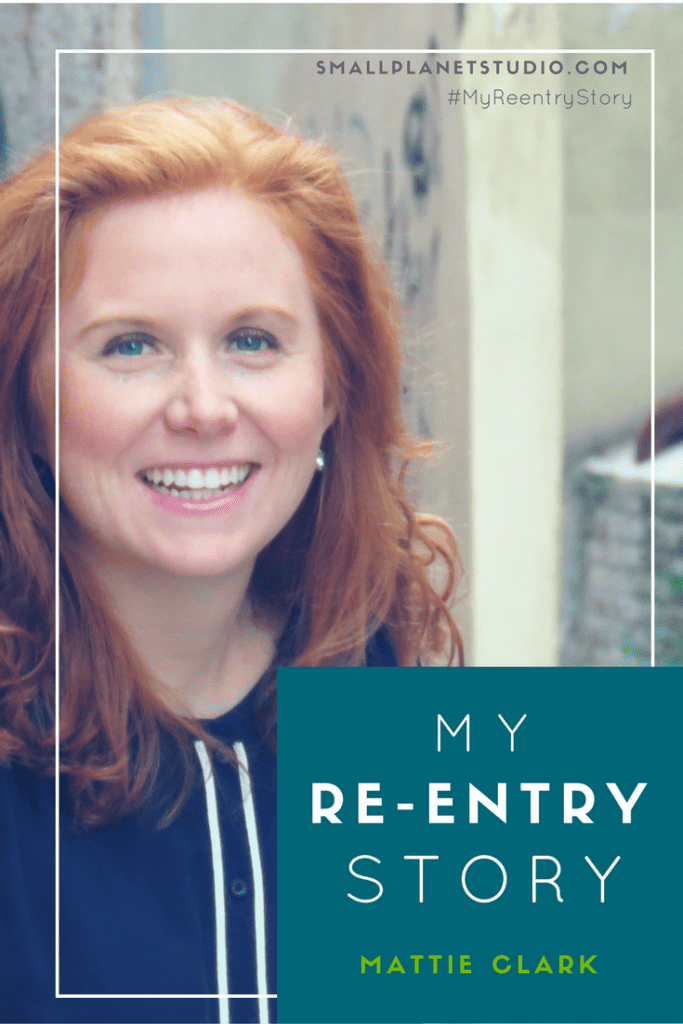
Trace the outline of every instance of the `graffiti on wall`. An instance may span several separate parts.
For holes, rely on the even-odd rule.
[[[400,116],[391,125],[370,119],[359,110],[345,109],[337,100],[332,106],[331,123],[323,127],[318,118],[308,118],[307,129],[312,135],[323,136],[345,161],[363,218],[371,230],[379,231],[379,241],[406,310],[406,371],[404,388],[406,411],[412,431],[427,439],[435,435],[430,422],[430,386],[432,355],[427,351],[429,334],[437,320],[437,291],[441,246],[441,225],[443,214],[439,105],[436,84],[420,82],[403,101]],[[436,42],[430,39],[429,48],[436,48]]]
[[[408,316],[408,326],[412,337],[408,357],[408,374],[406,382],[406,401],[414,430],[424,437],[432,437],[424,384],[427,354],[424,350],[425,335],[436,321],[436,296],[441,244],[440,222],[442,197],[440,187],[439,132],[435,99],[426,88],[421,88],[408,99],[403,116],[402,134],[398,145],[385,147],[383,154],[384,214],[384,251],[389,264],[396,272]]]

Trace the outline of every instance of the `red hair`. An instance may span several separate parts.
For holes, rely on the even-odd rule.
[[[335,156],[322,144],[305,141],[228,102],[186,99],[149,103],[100,115],[73,130],[60,145],[60,228],[62,293],[77,288],[86,259],[88,219],[109,204],[210,187],[236,188],[266,207],[299,248],[312,286],[323,338],[328,398],[338,415],[323,439],[327,461],[291,522],[259,556],[250,586],[255,608],[299,609],[297,665],[363,665],[368,639],[383,622],[391,633],[401,666],[463,659],[461,638],[448,607],[461,571],[454,539],[445,522],[415,514],[405,483],[410,460],[426,457],[432,447],[407,435],[401,412],[401,311],[384,264],[364,234],[353,197]],[[0,483],[2,585],[0,591],[0,753],[48,769],[54,699],[50,661],[54,648],[53,507],[43,462],[30,454],[41,450],[34,372],[37,346],[49,330],[54,294],[54,152],[49,151],[0,186],[0,300],[3,314],[0,329],[0,425],[3,449]],[[77,821],[88,825],[111,819],[151,800],[161,767],[163,742],[171,741],[182,752],[185,781],[164,822],[177,811],[188,788],[192,762],[190,735],[204,736],[200,726],[174,715],[162,702],[156,685],[136,656],[91,573],[83,563],[65,509],[61,539],[61,684],[60,744],[62,768],[71,774]],[[273,724],[275,699],[274,682],[264,696],[267,723]],[[436,560],[445,566],[444,586],[435,589],[430,570]]]

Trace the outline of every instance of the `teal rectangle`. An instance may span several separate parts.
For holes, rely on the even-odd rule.
[[[429,1021],[534,1022],[676,1022],[682,1020],[678,979],[681,953],[680,820],[680,752],[681,692],[674,672],[621,669],[287,669],[278,671],[279,742],[278,797],[278,1016],[291,1024],[398,1024]],[[337,822],[312,822],[312,783],[334,785],[344,794]],[[595,797],[588,821],[564,821],[564,783],[587,786]],[[477,823],[469,821],[469,784],[496,803],[499,783],[505,783],[506,821],[480,803]],[[383,816],[383,822],[358,822],[358,784],[380,784],[380,790],[368,790],[367,815]],[[629,824],[607,784],[614,783],[627,801],[640,782],[648,784],[633,805]],[[433,797],[454,802],[433,806],[433,814],[452,815],[454,821],[429,821],[429,783],[443,785]],[[531,823],[531,794],[520,785],[548,784],[539,794],[539,822]],[[560,864],[557,887],[540,881],[532,901],[533,858],[539,878],[552,876]],[[586,858],[602,873],[619,857],[604,882],[604,902],[600,901],[601,883]],[[438,857],[423,861],[423,902],[419,902],[419,862],[405,857]],[[575,789],[571,800],[579,808],[588,792]],[[327,808],[335,792],[325,789],[320,802]],[[470,750],[466,750],[467,722],[452,735],[469,714]],[[413,804],[413,810],[398,810],[398,803]],[[441,715],[441,752],[436,748]]]

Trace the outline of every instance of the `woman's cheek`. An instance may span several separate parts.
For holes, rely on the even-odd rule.
[[[325,409],[324,378],[322,363],[317,361],[303,369],[295,369],[269,390],[267,408],[263,403],[261,420],[267,433],[272,433],[280,445],[292,449],[308,448],[313,444],[317,447],[319,440],[327,426]]]
[[[121,400],[121,396],[101,388],[93,389],[91,381],[67,375],[60,384],[60,443],[62,450],[69,449],[80,451],[86,458],[120,450],[122,440],[130,426],[130,411]],[[125,415],[121,415],[122,403],[126,409]]]
[[[276,427],[272,432],[280,439],[279,446],[286,450],[294,452],[300,451],[317,450],[325,428],[323,412],[322,396],[318,394],[306,396],[301,395],[291,408],[288,415],[280,417],[279,421],[276,425],[274,419],[270,423]]]

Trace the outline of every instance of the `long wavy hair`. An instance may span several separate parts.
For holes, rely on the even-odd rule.
[[[227,101],[177,99],[137,105],[97,116],[71,131],[59,146],[61,294],[73,293],[84,273],[89,223],[106,205],[217,186],[238,190],[267,208],[300,251],[312,287],[322,334],[328,398],[338,413],[324,440],[327,461],[290,523],[258,557],[249,590],[253,606],[297,613],[296,666],[363,665],[368,638],[384,623],[390,631],[401,666],[463,660],[462,641],[449,608],[461,569],[452,532],[443,521],[415,514],[405,479],[410,462],[427,456],[431,447],[408,436],[401,413],[401,309],[383,262],[363,232],[356,206],[336,157],[321,143],[306,141]],[[44,456],[47,446],[37,396],[36,354],[49,333],[54,313],[55,271],[55,153],[51,149],[0,185],[0,758],[54,772],[54,707],[55,595],[54,482]],[[160,823],[171,821],[190,790],[194,735],[217,747],[197,723],[174,714],[161,699],[158,686],[136,655],[80,552],[67,508],[63,510],[60,543],[60,769],[69,773],[76,823],[85,826],[107,821],[148,804],[159,786],[166,744],[174,744],[181,782]],[[275,686],[273,672],[261,695],[264,736],[274,743]],[[441,585],[432,583],[434,562],[441,562]]]

